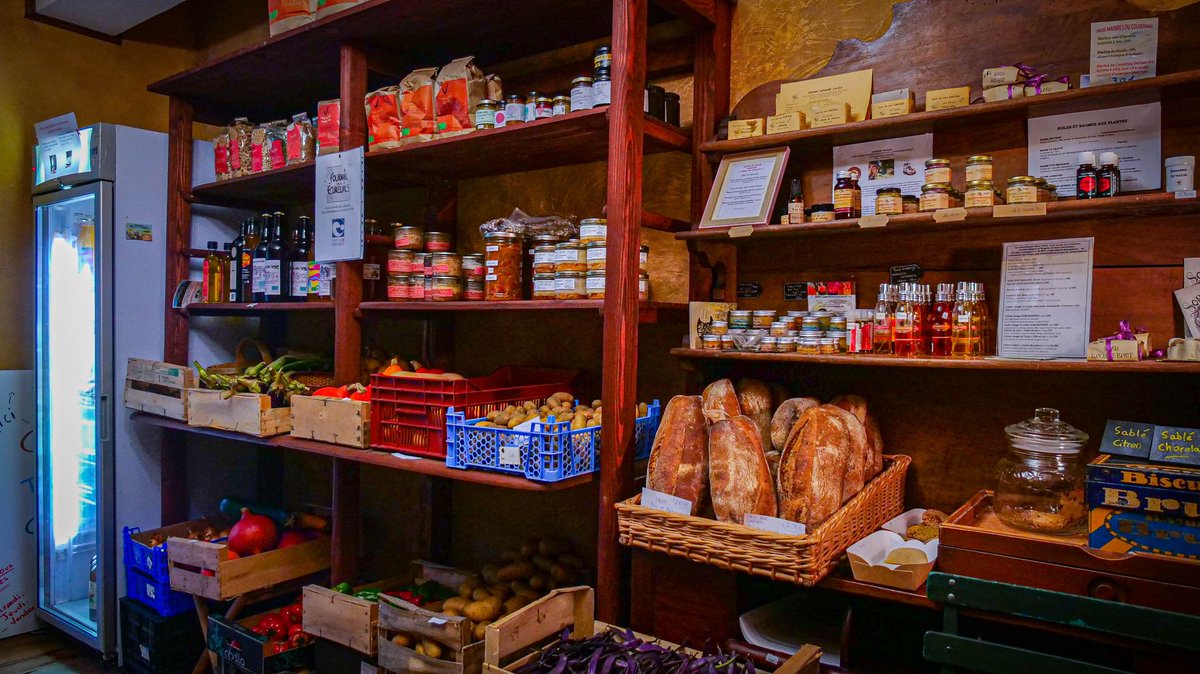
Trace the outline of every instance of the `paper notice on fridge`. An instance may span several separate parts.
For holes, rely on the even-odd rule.
[[[76,117],[74,113],[70,112],[41,122],[35,123],[35,133],[39,144],[44,144],[60,136],[77,133],[78,129]]]
[[[38,626],[33,614],[37,599],[37,558],[35,532],[36,485],[35,444],[35,390],[33,373],[29,371],[0,371],[0,476],[0,566],[0,639],[31,631]]]
[[[1082,238],[1008,243],[1004,244],[997,337],[997,353],[1000,357],[1028,359],[1085,358],[1090,331],[1090,316],[1094,238]]]
[[[1122,82],[1156,76],[1158,18],[1091,23],[1090,36],[1090,63],[1089,86]]]
[[[317,260],[327,262],[362,259],[363,255],[364,169],[363,147],[316,157],[315,213],[314,226],[316,243],[314,255]]]
[[[862,216],[875,215],[875,192],[880,188],[899,187],[902,194],[919,196],[924,179],[924,163],[932,157],[933,134],[917,135],[834,147],[834,184],[837,171],[848,171],[858,180],[862,193]]]
[[[1160,189],[1162,184],[1161,139],[1161,104],[1155,103],[1028,119],[1028,174],[1041,177],[1057,186],[1060,194],[1073,194],[1079,152],[1093,151],[1098,159],[1102,152],[1115,152],[1120,158],[1121,192],[1127,192]]]

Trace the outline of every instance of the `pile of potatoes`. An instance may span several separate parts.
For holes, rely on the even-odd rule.
[[[556,588],[572,586],[584,581],[582,558],[574,554],[570,541],[554,537],[528,540],[519,550],[505,551],[499,560],[484,565],[478,578],[469,578],[458,587],[458,596],[426,605],[424,609],[450,616],[463,616],[471,621],[472,638],[476,641],[484,640],[486,625],[523,607]],[[443,645],[424,637],[414,639],[412,635],[399,633],[392,637],[392,643],[414,649],[419,654],[438,659],[453,659]]]
[[[539,407],[535,402],[529,401],[519,406],[509,405],[505,409],[489,413],[485,420],[478,422],[475,426],[484,427],[512,428],[533,419],[546,423],[552,415],[556,422],[570,422],[572,431],[601,425],[602,416],[602,402],[598,399],[592,401],[591,405],[581,404],[575,406],[573,394],[560,392],[552,395]],[[637,407],[637,418],[648,415],[648,407],[646,403],[639,403]]]

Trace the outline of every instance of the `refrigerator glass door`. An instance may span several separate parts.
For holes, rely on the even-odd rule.
[[[38,249],[37,254],[38,488],[39,615],[102,651],[110,650],[111,591],[112,537],[108,535],[110,514],[112,397],[106,383],[110,369],[108,327],[104,319],[108,244],[104,240],[109,227],[102,219],[110,207],[111,183],[101,182],[35,198]]]

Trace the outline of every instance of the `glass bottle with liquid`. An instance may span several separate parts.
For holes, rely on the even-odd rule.
[[[899,288],[898,300],[895,305],[892,329],[893,353],[898,356],[912,357],[916,355],[917,330],[915,317],[919,306],[915,299],[915,284],[902,283]]]
[[[218,241],[208,241],[206,245],[208,252],[203,261],[202,293],[206,303],[217,303],[224,302],[227,297],[224,285],[224,262],[218,251]]]
[[[265,269],[266,274],[264,290],[267,302],[285,302],[290,300],[290,272],[289,265],[291,248],[286,239],[285,228],[286,230],[285,214],[281,212],[275,212],[273,216],[271,240],[267,247]]]
[[[974,305],[973,317],[977,320],[979,337],[977,349],[973,355],[978,358],[992,353],[993,343],[992,326],[986,299],[984,284],[980,282],[972,282],[970,286]]]
[[[260,216],[260,239],[254,249],[252,261],[252,289],[251,302],[267,302],[266,288],[267,282],[267,250],[274,232],[273,216],[267,212]]]
[[[246,227],[246,232],[243,238],[242,249],[239,260],[239,278],[241,289],[238,301],[247,303],[253,301],[253,280],[252,273],[255,251],[262,238],[262,234],[259,221],[254,218],[249,218],[243,223]]]
[[[292,301],[306,301],[309,293],[309,267],[311,227],[311,219],[307,216],[301,216],[292,230],[291,249],[289,259],[290,293]]]
[[[237,261],[234,256],[233,249],[233,243],[229,242],[222,245],[225,256],[221,261],[221,266],[224,277],[225,294],[226,298],[221,301],[225,302],[236,302],[236,296],[239,285],[238,281]]]
[[[787,220],[788,224],[800,224],[804,223],[804,213],[805,207],[802,184],[800,178],[794,178],[791,183],[790,195],[787,207]]]
[[[979,323],[971,290],[967,282],[959,282],[956,293],[956,300],[952,316],[951,341],[951,356],[958,358],[972,358],[979,350],[979,335],[978,331]]]
[[[1103,152],[1100,156],[1100,167],[1097,171],[1097,197],[1110,197],[1119,196],[1121,189],[1121,173],[1119,167],[1119,156],[1113,152]]]
[[[953,284],[947,283],[939,283],[937,287],[937,293],[929,315],[929,353],[933,356],[951,356],[951,332],[952,316],[955,307],[954,288]]]
[[[239,227],[238,234],[229,245],[230,251],[228,262],[228,297],[226,301],[234,303],[241,302],[242,285],[240,268],[241,264],[241,256],[244,248],[247,225],[247,221],[243,220]]]
[[[893,323],[895,316],[895,304],[893,298],[894,289],[891,284],[883,283],[880,287],[874,313],[872,337],[874,354],[894,354],[893,335]]]

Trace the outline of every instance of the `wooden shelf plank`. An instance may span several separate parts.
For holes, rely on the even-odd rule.
[[[187,316],[258,316],[268,314],[291,312],[333,312],[333,302],[281,302],[279,303],[195,303],[176,310]]]
[[[736,140],[710,140],[701,145],[701,151],[718,155],[788,145],[809,150],[821,147],[911,135],[916,133],[935,132],[964,124],[982,128],[996,119],[1004,117],[1033,117],[1103,107],[1112,104],[1126,105],[1157,100],[1171,89],[1184,88],[1200,83],[1200,70],[1189,70],[1129,82],[989,103],[979,103],[947,110],[917,112],[902,116],[877,119]]]
[[[1074,220],[1130,218],[1136,217],[1184,215],[1200,213],[1200,199],[1176,199],[1173,193],[1152,192],[1091,200],[1068,200],[1046,203],[1046,215],[1011,217],[995,217],[991,207],[969,208],[964,221],[937,223],[933,213],[914,213],[890,216],[886,227],[860,228],[858,219],[841,220],[827,223],[809,223],[797,225],[767,225],[754,227],[752,235],[729,238],[729,228],[700,229],[677,233],[676,238],[682,240],[726,240],[736,243],[748,243],[760,241],[765,238],[789,238],[820,235],[855,233],[876,234],[899,230],[941,230],[990,227],[1027,224],[1031,222],[1057,222]]]
[[[684,348],[671,349],[671,355],[685,358],[702,359],[874,367],[935,368],[966,370],[1081,372],[1091,374],[1200,374],[1200,363],[1194,362],[1144,361],[1136,362],[1044,361],[1008,360],[995,358],[973,359],[931,358],[913,358],[868,354],[810,355],[791,353],[726,352]]]
[[[601,316],[605,301],[598,300],[525,300],[502,302],[467,301],[451,302],[418,301],[408,302],[364,302],[359,305],[359,313],[365,315],[373,314],[381,316],[393,313],[418,313],[522,311],[592,311]],[[639,321],[646,323],[657,322],[664,314],[686,316],[687,305],[682,303],[669,303],[647,302],[639,306]]]
[[[416,457],[410,458],[399,458],[386,451],[362,450],[292,437],[288,435],[265,438],[216,429],[189,426],[186,422],[141,412],[132,412],[130,418],[137,422],[177,431],[330,457],[365,464],[475,484],[519,490],[548,492],[568,489],[593,481],[594,473],[555,483],[542,483],[511,475],[474,470],[462,470],[448,467],[443,460]]]
[[[910,591],[862,582],[854,579],[849,572],[840,568],[818,583],[818,587],[842,593],[894,602],[910,606],[938,610],[942,608],[940,604],[927,597],[924,585],[914,591]]]

